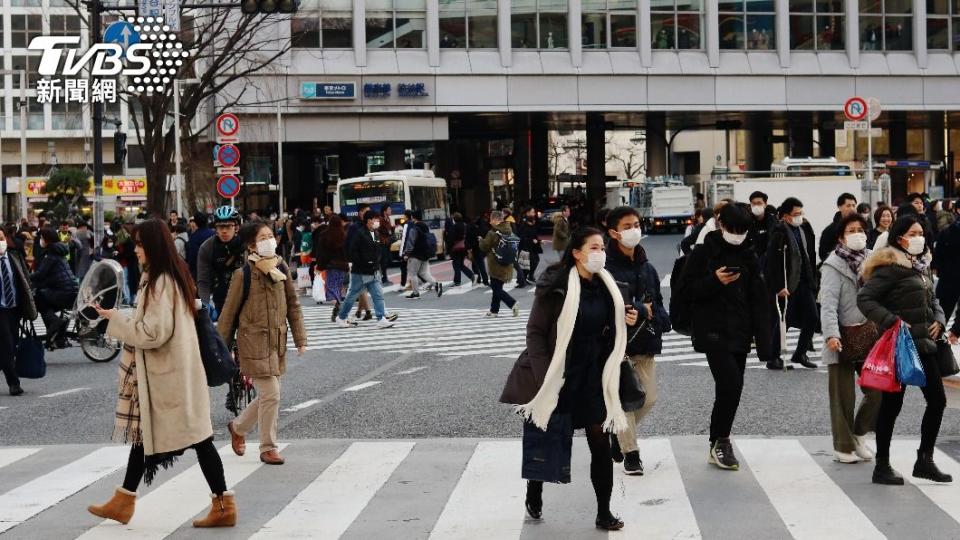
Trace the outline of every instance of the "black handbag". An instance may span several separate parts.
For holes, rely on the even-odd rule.
[[[937,347],[937,361],[941,377],[954,375],[960,372],[960,366],[953,352],[951,344],[942,336],[936,341]]]
[[[523,434],[522,479],[533,480],[551,483],[571,483],[571,467],[573,423],[571,414],[553,412],[549,421],[547,430],[543,431],[530,421],[524,422]]]
[[[42,340],[38,338],[32,321],[21,321],[15,357],[15,369],[19,378],[36,379],[43,378],[46,373],[45,351]]]
[[[620,366],[620,376],[619,393],[622,409],[626,412],[636,411],[643,407],[645,403],[646,395],[641,382],[628,357],[625,357]]]
[[[197,312],[195,323],[200,352],[207,380],[208,386],[213,387],[225,384],[231,380],[239,370],[234,360],[232,352],[220,335],[211,319],[209,309],[204,305]]]

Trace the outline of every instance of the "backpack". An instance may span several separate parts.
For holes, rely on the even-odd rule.
[[[503,266],[511,266],[516,262],[519,250],[520,239],[516,234],[512,233],[505,235],[499,231],[495,231],[497,235],[498,240],[493,252],[496,262]]]
[[[241,302],[237,309],[233,327],[235,332],[238,328],[240,314],[248,298],[252,279],[251,265],[245,264],[242,268],[242,291]],[[285,264],[281,263],[276,268],[288,276],[289,270]]]
[[[671,295],[669,305],[669,313],[672,329],[678,333],[689,336],[692,332],[692,315],[691,304],[685,293],[685,283],[681,280],[688,255],[682,255],[675,260],[670,279]]]
[[[436,237],[425,223],[421,222],[416,225],[419,235],[416,242],[416,247],[415,251],[419,254],[424,256],[424,260],[430,259],[436,255],[438,246]]]

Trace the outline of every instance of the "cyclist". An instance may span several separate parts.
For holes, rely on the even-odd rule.
[[[221,311],[226,298],[231,276],[236,269],[244,265],[244,249],[237,235],[241,219],[239,212],[231,206],[221,206],[214,212],[215,234],[206,240],[200,247],[197,257],[198,291],[201,301],[205,304],[210,304],[211,296],[217,314]]]

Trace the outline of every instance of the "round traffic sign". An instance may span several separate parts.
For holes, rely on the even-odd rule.
[[[220,177],[216,184],[216,188],[219,195],[224,198],[235,198],[239,193],[241,184],[239,178],[234,175],[225,175]]]
[[[230,113],[223,113],[217,119],[216,124],[216,128],[219,134],[223,136],[228,137],[235,135],[239,129],[239,121],[237,115]]]
[[[240,160],[240,153],[238,148],[234,145],[227,144],[220,146],[217,154],[218,160],[224,167],[236,167]]]
[[[868,107],[866,101],[860,97],[852,97],[845,102],[843,110],[846,117],[852,121],[860,121],[865,119],[868,113]]]
[[[872,97],[867,99],[869,117],[871,121],[876,121],[879,117],[882,111],[880,101],[876,97]]]

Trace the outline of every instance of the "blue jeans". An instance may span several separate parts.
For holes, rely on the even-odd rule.
[[[379,273],[378,271],[377,274],[369,275],[350,273],[349,289],[346,297],[341,304],[341,308],[338,316],[342,321],[347,319],[354,304],[361,293],[365,289],[371,295],[377,320],[382,320],[385,316],[385,306]]]

